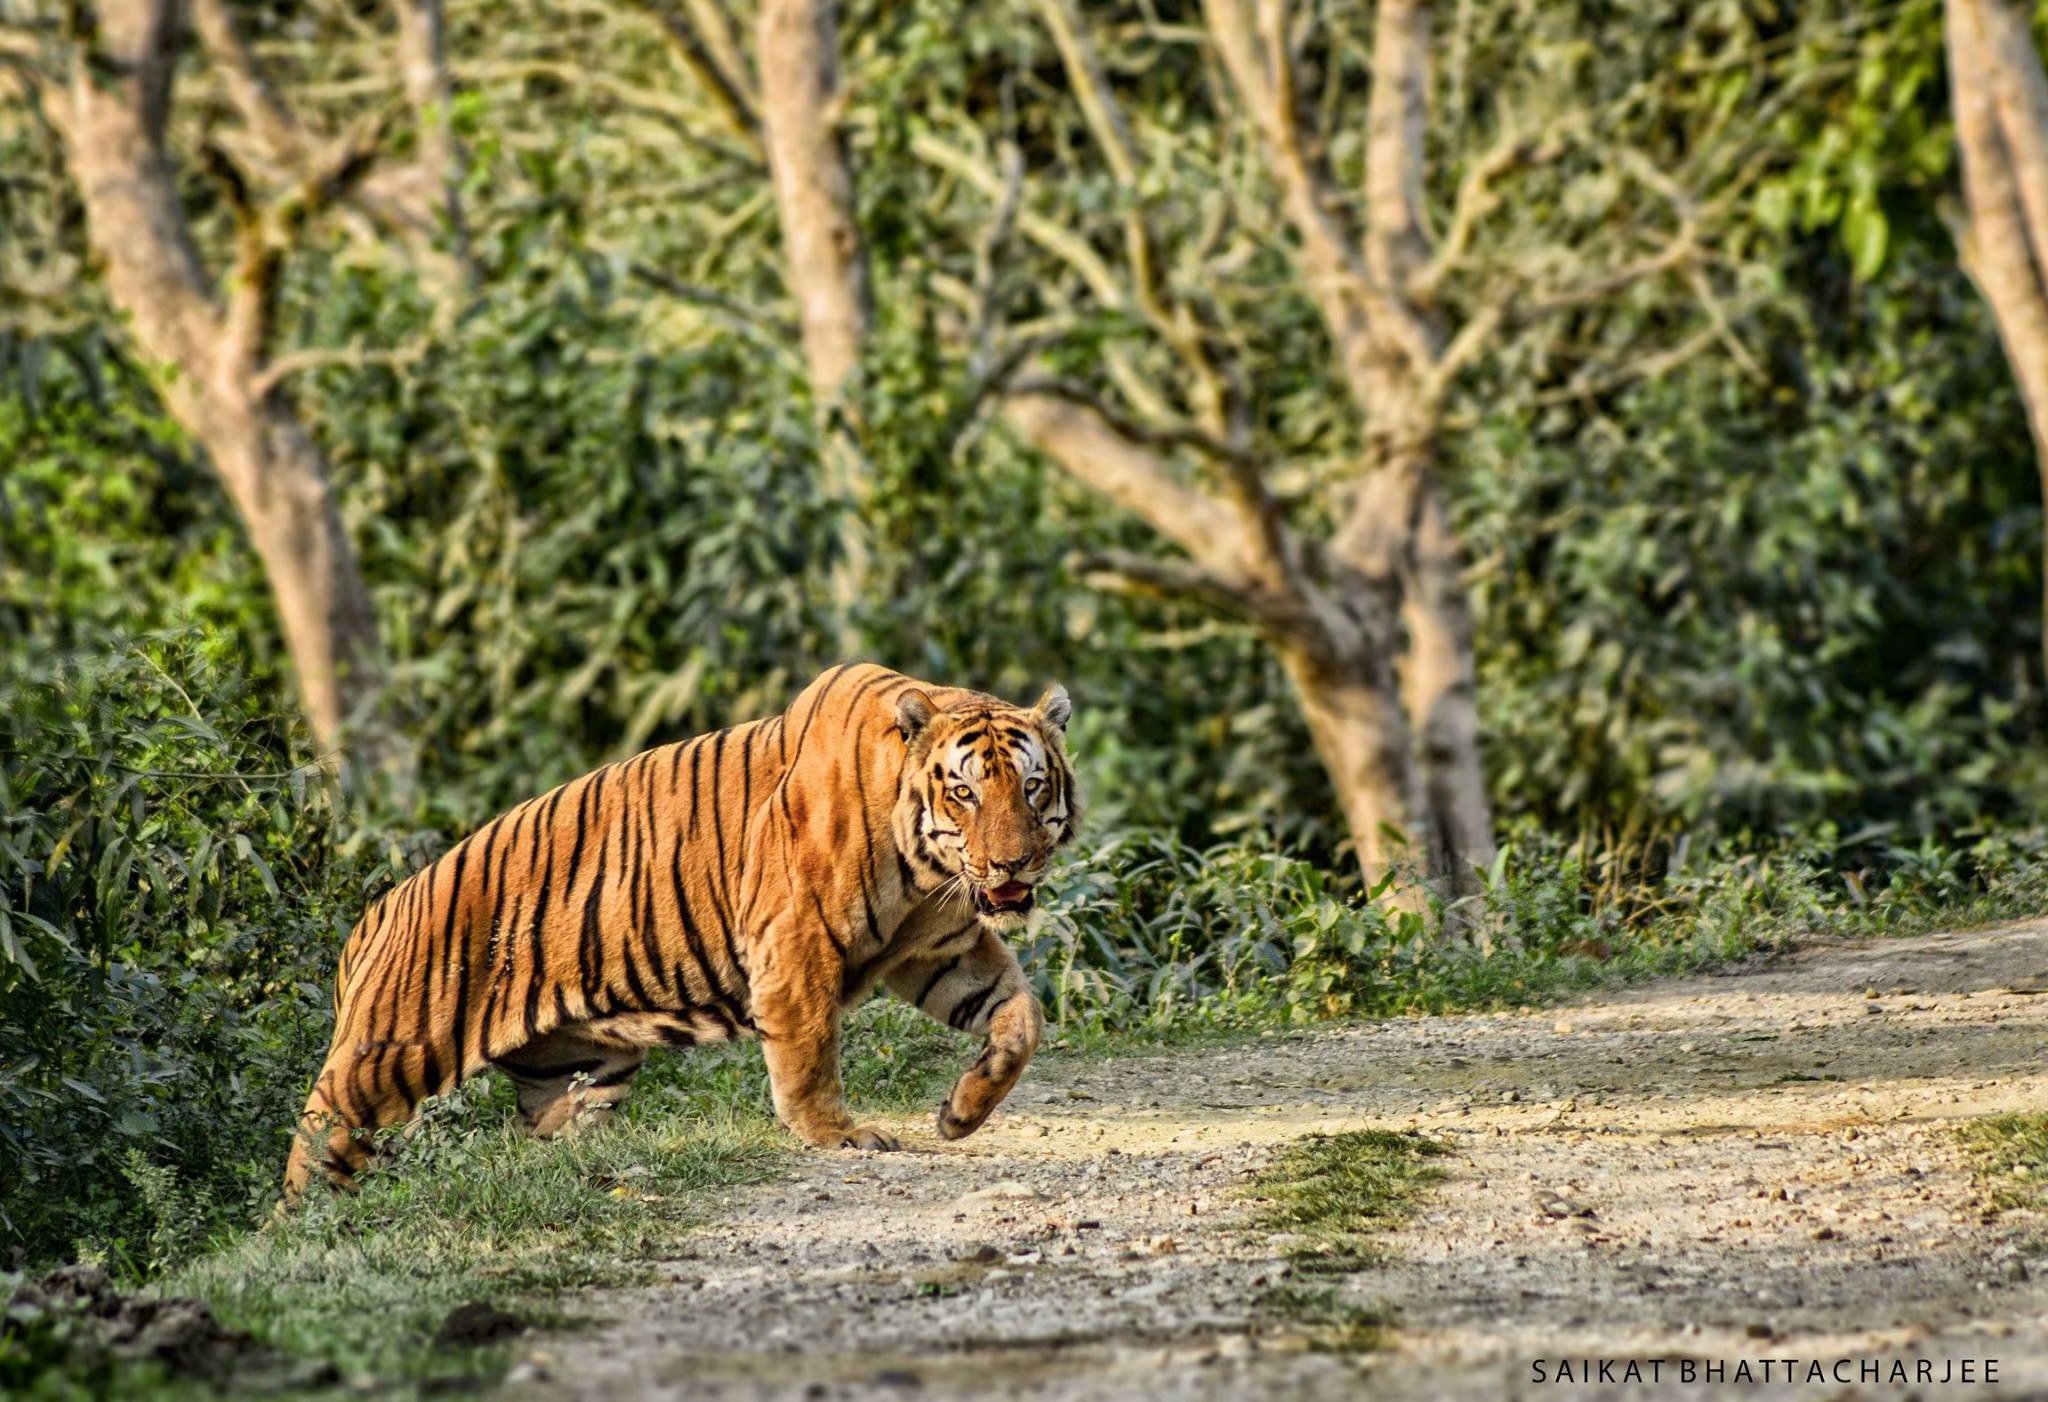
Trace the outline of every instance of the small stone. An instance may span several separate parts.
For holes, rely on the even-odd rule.
[[[523,1319],[486,1302],[474,1301],[455,1307],[445,1317],[436,1334],[435,1343],[442,1348],[459,1348],[478,1347],[523,1332],[527,1326]]]
[[[1049,1131],[1046,1126],[1039,1124],[1024,1124],[1017,1129],[1021,1137],[1035,1139],[1049,1137]]]
[[[1178,1244],[1175,1238],[1169,1235],[1160,1235],[1150,1238],[1146,1244],[1147,1249],[1150,1254],[1155,1256],[1175,1254],[1178,1250]]]
[[[1827,1241],[1835,1239],[1837,1235],[1836,1231],[1831,1227],[1821,1227],[1811,1233],[1812,1239],[1818,1241]]]
[[[1000,1201],[1029,1200],[1043,1200],[1044,1194],[1034,1187],[1016,1180],[1004,1180],[964,1194],[958,1201],[963,1204],[980,1204]]]
[[[1753,1322],[1746,1326],[1746,1333],[1748,1337],[1755,1339],[1771,1339],[1775,1337],[1775,1331],[1770,1324],[1762,1322]]]
[[[960,1264],[983,1265],[992,1265],[1002,1259],[1003,1253],[994,1246],[984,1243],[978,1243],[955,1258]]]

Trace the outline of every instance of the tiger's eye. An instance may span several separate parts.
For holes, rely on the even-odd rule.
[[[964,803],[972,802],[974,798],[973,790],[967,786],[963,785],[954,785],[950,790],[951,796],[957,801]]]

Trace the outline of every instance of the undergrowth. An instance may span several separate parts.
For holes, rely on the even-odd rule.
[[[1979,1176],[1991,1193],[1993,1206],[2002,1210],[2039,1208],[2048,1203],[2048,1113],[2011,1113],[1982,1119],[1961,1127],[1958,1134],[1975,1160]]]

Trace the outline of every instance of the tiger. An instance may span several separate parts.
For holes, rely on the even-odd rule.
[[[285,1171],[282,1204],[297,1202],[317,1177],[346,1188],[369,1163],[379,1131],[412,1121],[423,1101],[493,1068],[511,1079],[524,1127],[543,1138],[605,1119],[623,1100],[651,1048],[756,1038],[764,1053],[775,1117],[806,1146],[896,1151],[897,1138],[850,1115],[840,1075],[841,1019],[880,986],[947,1026],[982,1039],[979,1053],[938,1106],[936,1131],[948,1141],[973,1133],[1008,1094],[1040,1046],[1045,1015],[1005,937],[1023,930],[1054,853],[1074,837],[1082,802],[1064,746],[1072,700],[1056,683],[1029,709],[971,690],[926,684],[872,663],[851,663],[820,675],[781,714],[649,750],[590,772],[495,818],[370,905],[346,940],[337,971],[334,1035],[299,1122]]]

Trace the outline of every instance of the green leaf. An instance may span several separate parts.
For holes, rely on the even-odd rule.
[[[1843,222],[1842,236],[1845,247],[1850,254],[1854,276],[1860,281],[1868,282],[1882,268],[1888,247],[1889,227],[1883,211],[1874,198],[1860,198],[1850,205]]]

